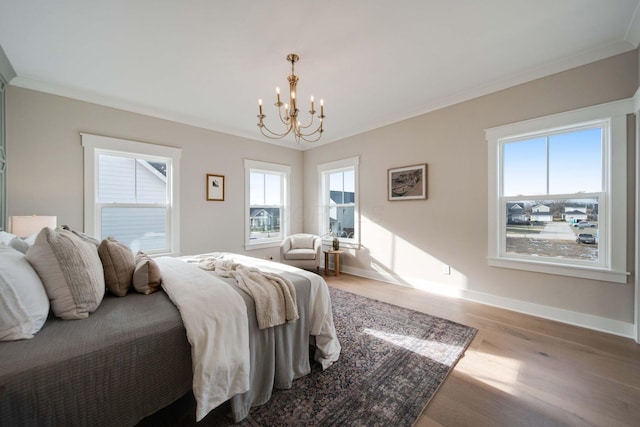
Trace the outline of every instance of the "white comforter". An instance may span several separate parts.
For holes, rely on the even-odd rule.
[[[272,273],[292,272],[308,279],[310,283],[309,335],[315,336],[316,352],[314,358],[325,369],[338,360],[341,348],[337,337],[332,315],[330,298],[327,285],[321,277],[316,274],[274,262],[228,253],[212,253],[190,257],[174,258],[164,257],[156,259],[160,266],[163,279],[163,288],[180,312],[192,350],[192,362],[194,371],[193,390],[197,403],[196,417],[198,422],[213,409],[233,396],[248,391],[250,384],[250,368],[249,331],[246,306],[242,298],[229,284],[196,266],[197,261],[214,256],[219,257]]]
[[[193,391],[197,402],[196,417],[197,421],[203,419],[210,411],[235,395],[249,390],[250,357],[249,352],[248,323],[244,301],[228,284],[216,277],[196,267],[176,258],[163,257],[156,260],[160,266],[163,280],[163,288],[180,312],[192,350],[193,380]]]
[[[181,258],[188,262],[194,262],[213,257],[218,257],[225,260],[230,260],[243,265],[254,267],[266,272],[279,274],[283,272],[291,272],[307,278],[311,284],[310,305],[311,320],[309,334],[315,337],[316,352],[315,360],[321,364],[324,370],[338,360],[341,349],[336,333],[332,315],[330,295],[325,281],[317,274],[291,266],[271,261],[230,253],[210,253]]]

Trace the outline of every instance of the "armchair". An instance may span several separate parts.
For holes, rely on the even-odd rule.
[[[280,262],[300,268],[307,269],[314,269],[319,272],[322,250],[322,240],[320,236],[309,234],[293,234],[283,240],[280,246]]]

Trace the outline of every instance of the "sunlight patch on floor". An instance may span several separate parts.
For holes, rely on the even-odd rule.
[[[518,383],[519,372],[522,366],[522,362],[518,360],[506,357],[499,356],[468,348],[462,360],[456,366],[456,372],[467,375],[490,386],[515,396],[522,394],[517,390],[522,387]]]
[[[364,333],[390,343],[396,346],[429,358],[439,363],[449,366],[452,362],[449,356],[454,352],[458,352],[461,350],[460,346],[453,346],[445,343],[424,339],[409,335],[398,334],[369,328],[365,328]]]

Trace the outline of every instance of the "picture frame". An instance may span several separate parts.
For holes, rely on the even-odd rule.
[[[422,200],[427,199],[427,163],[419,164],[388,169],[388,201],[413,200]]]
[[[225,185],[225,179],[224,175],[212,174],[206,174],[206,201],[225,201],[225,193],[224,189]]]

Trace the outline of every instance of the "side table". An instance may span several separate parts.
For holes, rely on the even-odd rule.
[[[334,272],[335,276],[339,276],[340,272],[340,255],[344,252],[341,250],[324,250],[324,271],[325,275],[328,275],[329,268],[329,255],[334,255]]]

